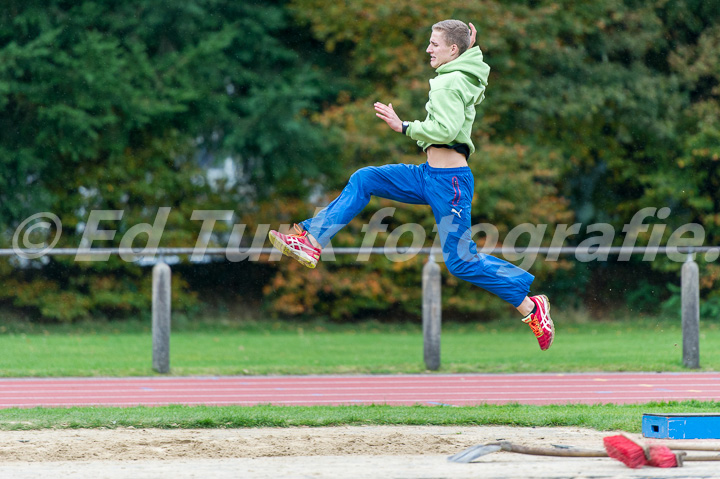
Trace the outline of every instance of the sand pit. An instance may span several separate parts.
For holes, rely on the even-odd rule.
[[[104,478],[143,477],[202,478],[237,477],[263,478],[290,477],[334,478],[345,477],[446,478],[619,477],[682,477],[719,477],[713,472],[719,463],[695,463],[680,469],[651,469],[631,470],[608,458],[582,459],[537,457],[500,452],[489,455],[472,464],[447,463],[448,456],[475,444],[504,440],[526,445],[563,445],[602,449],[602,437],[611,434],[579,428],[523,428],[501,427],[350,426],[324,428],[209,429],[183,430],[136,429],[129,428],[107,429],[16,431],[0,431],[0,477]]]

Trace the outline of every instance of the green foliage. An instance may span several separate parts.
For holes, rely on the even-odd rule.
[[[654,314],[660,311],[662,302],[661,300],[662,296],[658,293],[661,289],[657,285],[646,280],[642,280],[632,289],[626,292],[626,302],[629,311],[639,313],[649,313]]]
[[[100,228],[117,230],[113,241],[95,241],[92,246],[115,246],[135,224],[154,224],[159,207],[172,207],[160,246],[187,246],[195,243],[200,225],[190,219],[194,210],[256,208],[257,198],[276,190],[285,196],[303,196],[321,176],[333,172],[332,147],[325,129],[314,126],[311,119],[335,89],[322,75],[323,68],[304,61],[296,50],[289,48],[296,32],[280,2],[262,3],[201,0],[174,4],[143,0],[118,3],[94,1],[78,2],[7,2],[0,16],[0,222],[0,245],[8,246],[14,227],[33,213],[47,210],[62,218],[64,235],[58,246],[78,247],[91,210],[121,210],[121,220],[103,223]],[[18,307],[35,308],[41,317],[69,322],[93,314],[129,315],[148,309],[147,272],[115,257],[101,263],[81,263],[65,257],[52,259],[37,275],[18,270],[20,263],[3,278],[2,296]],[[230,156],[239,173],[233,182],[210,183],[204,170]],[[176,290],[181,311],[195,303],[195,295],[179,277]],[[144,246],[148,236],[140,235],[133,245]]]
[[[256,1],[203,0],[175,3],[135,0],[120,2],[7,1],[0,15],[0,245],[7,246],[16,225],[35,212],[51,211],[63,219],[63,236],[58,246],[77,247],[92,209],[122,210],[122,219],[102,224],[117,231],[113,241],[98,241],[93,246],[116,246],[134,224],[154,223],[159,207],[172,207],[160,246],[193,246],[200,224],[190,219],[195,209],[230,209],[249,235],[262,223],[291,223],[304,219],[335,196],[356,168],[390,162],[424,162],[413,142],[389,130],[373,113],[373,101],[391,102],[402,119],[423,118],[429,78],[434,76],[425,51],[432,23],[445,18],[461,18],[478,26],[478,43],[492,69],[485,102],[479,108],[473,137],[479,150],[470,161],[476,177],[473,224],[490,223],[499,230],[501,244],[518,224],[548,224],[542,244],[548,245],[558,224],[607,222],[616,230],[615,244],[622,243],[622,228],[641,207],[671,208],[670,217],[647,222],[668,224],[662,242],[679,226],[692,222],[703,225],[706,245],[720,242],[720,55],[720,10],[717,3],[699,0],[510,1],[370,0],[328,3],[320,0]],[[365,263],[342,255],[311,273],[286,260],[276,265],[237,264],[250,277],[261,276],[265,309],[279,316],[320,314],[340,321],[366,314],[418,317],[423,257],[400,263],[373,256]],[[44,263],[0,262],[0,300],[53,320],[68,321],[93,315],[134,314],[147,308],[147,271],[116,257],[104,263],[80,263],[62,256]],[[551,291],[561,302],[588,300],[613,264],[539,260],[527,266],[537,278],[533,288]],[[653,309],[649,296],[679,270],[679,263],[660,258],[649,265],[634,262],[614,276],[633,310]],[[336,237],[333,246],[360,246],[364,237],[363,226],[380,207],[399,207],[374,243],[380,247],[400,224],[418,223],[427,231],[426,247],[433,243],[430,209],[373,200],[367,210]],[[504,312],[505,304],[444,273],[446,312],[465,317],[493,317]],[[196,308],[201,287],[219,290],[217,281],[203,285],[187,276],[175,285],[179,309]],[[702,295],[710,300],[718,295],[720,266],[711,261],[702,264]],[[210,182],[205,169],[230,158],[238,177]],[[230,225],[219,223],[211,244],[224,246]],[[578,244],[590,235],[584,228],[566,244]],[[639,234],[638,245],[650,242],[650,231]],[[140,234],[134,244],[141,247],[147,238]]]
[[[263,194],[285,179],[313,178],[331,167],[317,148],[324,146],[324,132],[312,126],[308,118],[331,91],[318,70],[301,60],[298,53],[286,47],[284,36],[294,33],[280,5],[201,0],[175,5],[143,0],[113,4],[94,2],[71,4],[57,0],[46,5],[18,1],[4,9],[0,32],[0,89],[3,93],[0,138],[0,195],[0,218],[6,226],[37,210],[55,208],[64,196],[77,196],[77,184],[92,188],[95,178],[84,178],[98,169],[113,183],[113,169],[127,169],[127,150],[140,154],[154,142],[174,139],[162,152],[165,170],[192,146],[191,154],[201,154],[204,162],[221,155],[235,155],[246,176],[244,180]],[[61,175],[72,175],[75,181],[56,181]]]
[[[374,100],[391,101],[402,118],[419,118],[427,91],[427,78],[433,77],[423,50],[432,22],[451,17],[473,22],[479,28],[478,43],[492,69],[485,103],[480,106],[475,134],[480,152],[474,159],[476,186],[473,223],[491,222],[503,236],[519,223],[551,224],[546,238],[552,237],[552,225],[580,222],[584,226],[598,222],[610,223],[617,233],[641,207],[670,207],[672,211],[663,240],[678,226],[695,221],[707,229],[706,244],[717,244],[717,174],[719,67],[717,54],[720,10],[710,2],[680,2],[607,0],[600,2],[484,2],[480,4],[428,1],[386,3],[372,0],[324,8],[317,0],[294,0],[294,12],[332,52],[340,49],[348,55],[350,77],[361,84],[379,85],[354,99],[348,96],[342,104],[326,113],[327,124],[340,124],[347,135],[344,161],[348,168],[391,161],[418,161],[409,143],[386,129],[367,113]],[[596,264],[536,262],[531,270],[537,277],[534,287],[552,290],[563,303],[592,294],[591,280],[600,273]],[[680,265],[660,258],[649,270],[643,264],[617,270],[625,276],[617,278],[634,310],[651,310],[665,295],[648,293],[663,288],[666,272],[678,271]],[[497,314],[499,303],[451,277],[444,278],[452,293],[443,297],[446,307],[464,313]],[[720,271],[709,263],[704,272],[704,291],[715,291]],[[384,271],[399,282],[391,291],[405,290],[412,281],[385,264]],[[407,220],[424,224],[426,210],[411,209],[415,214]],[[567,244],[576,244],[586,238],[585,228]],[[557,280],[570,282],[569,288],[553,287]],[[335,274],[336,265],[324,265],[329,276]],[[649,233],[639,235],[638,244],[649,241]],[[419,278],[420,265],[415,265],[410,275]],[[409,306],[417,308],[418,291]],[[616,245],[622,242],[623,234],[615,234]]]
[[[671,294],[669,298],[662,303],[662,311],[666,314],[680,315],[682,310],[682,287],[671,283],[666,285]],[[720,322],[720,297],[714,296],[710,296],[700,303],[700,321]]]

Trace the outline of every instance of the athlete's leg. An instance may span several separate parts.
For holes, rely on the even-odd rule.
[[[516,307],[522,304],[528,293],[535,276],[512,264],[496,257],[478,252],[475,244],[471,238],[471,206],[474,189],[474,181],[471,171],[468,167],[447,169],[428,168],[428,175],[426,197],[433,210],[440,236],[445,264],[451,274],[476,285],[498,296]]]
[[[490,255],[479,253],[471,237],[470,209],[474,190],[474,180],[469,168],[447,169],[448,170],[428,168],[428,174],[426,196],[435,216],[441,240],[444,260],[448,269],[453,275],[470,282],[497,295],[517,308],[524,316],[523,321],[530,326],[537,339],[541,350],[547,350],[554,340],[554,324],[549,314],[550,304],[546,296],[542,295],[528,297],[529,288],[534,279],[533,275],[510,263]]]
[[[392,164],[378,167],[366,167],[355,172],[350,178],[348,183],[340,195],[314,217],[304,221],[299,225],[317,240],[321,247],[326,246],[335,234],[355,217],[368,203],[372,195],[411,204],[427,204],[424,198],[422,183],[424,165]]]

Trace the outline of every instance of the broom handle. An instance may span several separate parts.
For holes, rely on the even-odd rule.
[[[695,445],[687,445],[677,444],[677,445],[669,443],[658,443],[661,444],[666,445],[669,449],[674,450],[697,451],[716,451],[720,452],[720,447],[718,446],[703,445],[699,444]]]
[[[680,441],[676,442],[670,441],[656,441],[648,442],[636,436],[624,433],[622,435],[647,451],[650,445],[663,445],[674,451],[715,451],[720,452],[720,446],[718,443],[712,444],[684,444]]]
[[[505,441],[501,442],[491,443],[485,445],[500,445],[503,451],[531,455],[545,456],[566,457],[608,457],[607,451],[602,450],[580,449],[579,448],[563,449],[524,446],[515,444]],[[683,461],[720,461],[720,454],[716,455],[694,456],[684,456]],[[670,446],[670,449],[677,450],[714,451],[719,449],[710,449],[706,446],[699,445],[697,446],[685,445],[687,446]]]
[[[682,457],[684,462],[695,461],[720,461],[720,455],[700,456],[688,456],[690,455]]]
[[[599,450],[575,449],[561,449],[523,446],[510,443],[510,442],[491,443],[490,445],[500,445],[503,451],[532,455],[547,456],[572,457],[607,457],[607,452]]]

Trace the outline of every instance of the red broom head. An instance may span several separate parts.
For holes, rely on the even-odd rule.
[[[631,468],[639,468],[647,463],[644,449],[639,445],[630,439],[622,435],[604,437],[603,442],[608,456],[622,462],[627,466]]]
[[[662,445],[651,445],[649,448],[649,452],[650,458],[647,464],[654,467],[664,468],[679,467],[681,464],[676,454],[666,446]]]

